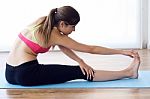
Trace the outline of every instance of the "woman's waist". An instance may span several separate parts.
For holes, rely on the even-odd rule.
[[[33,66],[37,64],[39,64],[37,59],[32,60],[26,61],[25,61],[21,63],[17,64],[11,64],[7,62],[6,63],[6,68],[11,69],[24,68],[31,66],[29,65]]]
[[[15,53],[17,54],[10,53],[10,55],[9,55],[7,60],[7,64],[11,65],[15,67],[19,65],[30,61],[38,59],[37,58],[37,56],[29,54],[25,54],[19,53],[21,54],[17,53],[19,54]]]

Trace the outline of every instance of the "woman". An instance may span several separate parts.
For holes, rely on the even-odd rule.
[[[19,34],[11,51],[9,54],[8,59],[6,65],[6,79],[9,83],[14,84],[26,86],[30,86],[47,84],[62,83],[70,80],[79,79],[84,79],[90,81],[104,81],[115,80],[125,78],[138,78],[138,70],[140,62],[139,56],[137,52],[133,51],[128,51],[111,49],[99,46],[89,45],[82,44],[68,37],[69,33],[70,35],[72,31],[75,31],[75,27],[80,20],[80,18],[79,14],[73,7],[69,6],[62,6],[64,7],[56,8],[51,10],[48,16],[45,16],[40,18],[30,25]],[[135,59],[133,61],[126,69],[118,71],[109,71],[95,70],[87,64],[72,51],[73,50],[87,53],[96,54],[109,55],[116,54],[120,54],[129,56]],[[78,62],[79,66],[71,66],[55,64],[39,64],[37,58],[38,54],[47,52],[50,48],[56,46],[56,44],[59,48],[63,52],[72,59]]]

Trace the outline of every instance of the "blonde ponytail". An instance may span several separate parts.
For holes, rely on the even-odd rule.
[[[47,46],[48,46],[48,43],[51,35],[52,27],[54,26],[53,23],[55,13],[57,9],[52,9],[47,17],[45,17],[45,20],[42,20],[44,21],[39,24],[41,26],[37,29],[37,33],[39,33],[39,34],[42,38],[44,41],[42,45]]]

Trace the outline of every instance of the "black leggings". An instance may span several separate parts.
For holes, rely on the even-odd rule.
[[[83,74],[79,66],[70,66],[66,65],[52,64],[39,64],[37,60],[33,60],[22,64],[16,67],[14,67],[6,63],[6,69],[5,73],[6,79],[9,83],[14,84],[25,86],[33,86],[37,85],[52,84],[61,83],[72,80],[79,79],[84,79],[92,82],[93,78],[91,80],[87,79],[87,75],[83,75]]]

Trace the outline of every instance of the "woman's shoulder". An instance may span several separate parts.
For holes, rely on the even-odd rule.
[[[55,41],[59,39],[60,39],[66,35],[61,34],[61,33],[54,29],[53,29],[51,33],[51,35],[50,40],[54,40]]]

